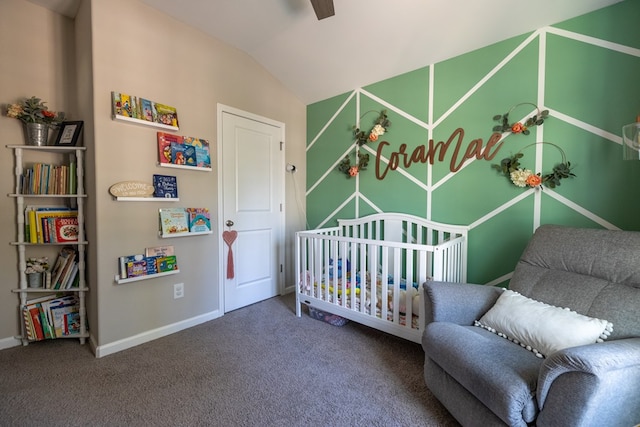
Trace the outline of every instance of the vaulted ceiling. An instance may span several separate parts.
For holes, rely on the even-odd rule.
[[[493,43],[608,6],[621,0],[582,0],[578,1],[538,0],[534,2],[524,0],[334,0],[335,15],[318,21],[309,0],[139,0],[144,3],[229,44],[247,53],[263,66],[304,102],[308,104],[375,82],[465,53]],[[29,0],[45,7],[73,17],[81,0]]]

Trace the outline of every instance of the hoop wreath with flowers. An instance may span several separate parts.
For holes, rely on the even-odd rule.
[[[504,159],[499,163],[491,166],[509,178],[515,186],[520,187],[542,188],[543,185],[552,188],[560,185],[560,180],[576,176],[571,171],[571,163],[567,161],[566,156],[562,148],[553,143],[547,142],[540,142],[526,145],[518,152],[512,156]],[[493,116],[493,120],[501,122],[501,124],[494,126],[493,131],[497,132],[529,135],[529,128],[536,126],[542,125],[549,115],[549,110],[540,111],[537,105],[527,102],[513,105],[506,114]],[[537,144],[546,144],[554,147],[561,153],[561,162],[555,165],[549,174],[535,173],[520,164],[520,160],[524,157],[523,150]],[[535,107],[537,113],[530,117],[525,119],[523,123],[518,122],[510,123],[509,114],[516,108],[525,105],[530,105]]]
[[[565,153],[558,145],[548,142],[540,142],[528,145],[512,156],[504,159],[498,164],[492,165],[492,168],[496,169],[510,179],[515,186],[520,187],[542,188],[542,185],[552,188],[560,185],[560,180],[576,176],[571,171],[571,164],[567,161]],[[538,173],[536,174],[521,165],[520,162],[524,155],[521,151],[537,144],[544,144],[552,146],[558,149],[561,155],[561,162],[555,165],[550,173],[544,174]]]
[[[373,126],[367,133],[354,124],[353,130],[358,146],[361,146],[369,142],[376,142],[380,136],[384,135],[385,133],[391,125],[386,113],[386,110],[381,110],[378,117],[374,122]],[[369,160],[369,154],[361,153],[358,151],[356,155],[357,161],[355,165],[352,165],[349,154],[339,163],[338,170],[343,173],[346,174],[347,178],[355,177],[361,170],[366,170]],[[365,113],[360,117],[362,118],[369,113],[377,111],[372,110]]]
[[[526,102],[517,104],[511,107],[508,112],[502,115],[495,115],[492,120],[501,122],[501,124],[494,126],[493,131],[505,133],[506,132],[516,133],[521,133],[525,135],[529,135],[529,128],[535,126],[542,125],[545,119],[548,118],[549,112],[548,110],[541,111],[536,104]],[[524,123],[516,122],[512,124],[509,123],[509,114],[516,108],[523,105],[530,105],[536,108],[537,114],[530,117],[525,120]]]

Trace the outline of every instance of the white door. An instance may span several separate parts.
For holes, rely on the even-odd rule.
[[[220,212],[220,272],[224,295],[224,313],[278,295],[280,291],[280,280],[283,276],[284,220],[283,204],[284,200],[284,124],[257,116],[219,104],[218,115],[220,130],[219,156],[221,205]],[[233,241],[230,248],[226,241]]]

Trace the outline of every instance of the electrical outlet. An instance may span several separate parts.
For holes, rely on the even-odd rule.
[[[174,284],[174,299],[182,298],[184,295],[184,284],[182,283],[176,283],[178,284]]]

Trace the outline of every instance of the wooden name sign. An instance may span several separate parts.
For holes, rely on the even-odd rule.
[[[124,181],[112,185],[109,189],[110,194],[115,197],[151,197],[154,192],[154,188],[152,184],[138,181]]]

